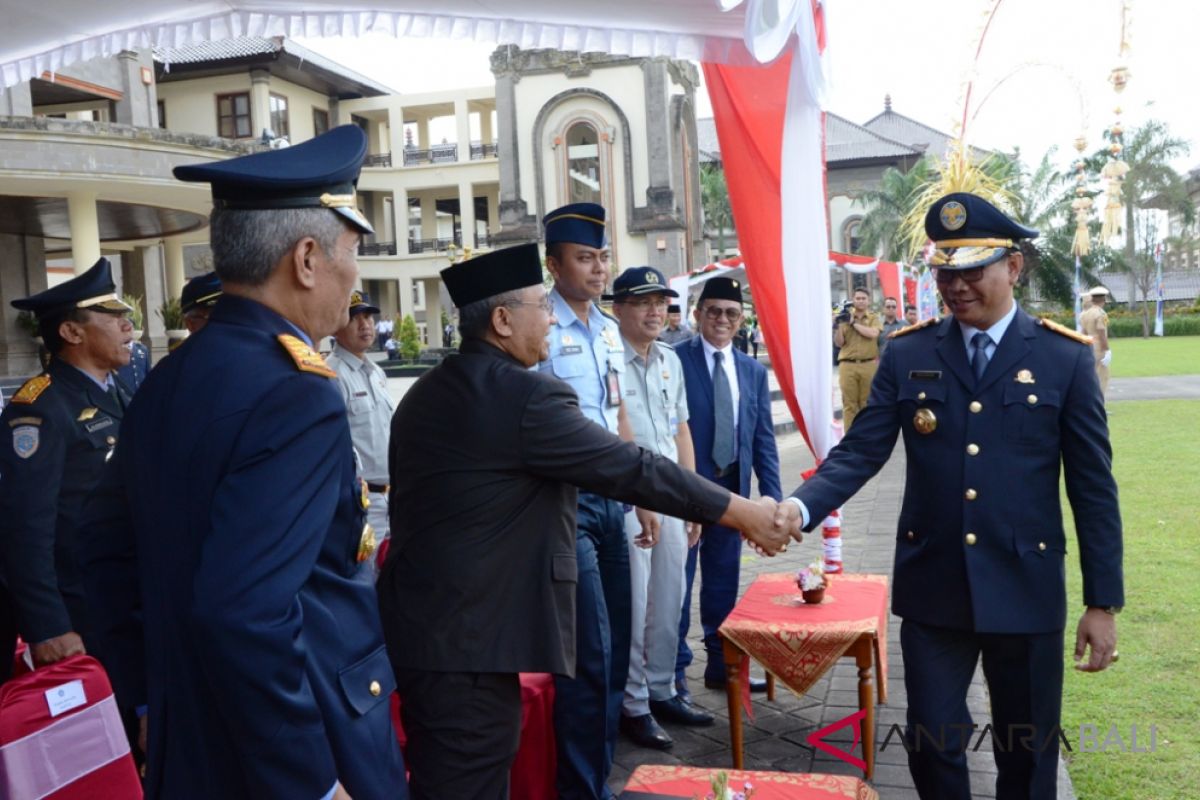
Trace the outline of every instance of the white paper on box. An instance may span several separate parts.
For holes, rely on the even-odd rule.
[[[56,717],[75,708],[85,705],[87,701],[82,680],[74,680],[46,690],[45,694],[51,717]]]

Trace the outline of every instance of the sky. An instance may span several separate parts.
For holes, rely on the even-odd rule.
[[[963,114],[962,90],[967,77],[973,77],[972,103],[968,113],[967,138],[972,145],[1009,151],[1018,146],[1027,162],[1035,162],[1051,147],[1058,146],[1057,162],[1067,165],[1075,154],[1071,144],[1083,132],[1090,152],[1102,146],[1101,134],[1114,118],[1113,108],[1120,105],[1126,131],[1152,118],[1165,120],[1173,135],[1193,143],[1193,151],[1173,165],[1183,171],[1200,165],[1200,105],[1195,98],[1200,79],[1200,59],[1194,58],[1194,33],[1200,29],[1200,4],[1189,0],[1131,0],[1129,84],[1119,98],[1107,81],[1111,69],[1119,64],[1121,0],[1001,0],[976,62],[973,54],[989,2],[973,0],[826,0],[830,89],[827,109],[860,124],[883,110],[884,95],[891,95],[893,110],[949,133]],[[403,93],[492,85],[488,61],[492,44],[368,36],[360,39],[306,39],[299,42]],[[697,103],[700,117],[711,114],[706,96]]]

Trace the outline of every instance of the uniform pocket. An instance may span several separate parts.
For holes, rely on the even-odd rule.
[[[341,669],[338,674],[339,684],[348,703],[359,716],[364,715],[381,702],[386,702],[397,687],[385,646],[381,646],[369,655],[357,662]]]
[[[577,583],[578,579],[578,567],[576,557],[572,554],[556,554],[552,556],[552,579],[556,581]]]
[[[551,357],[551,367],[554,374],[558,377],[564,379],[576,377],[585,374],[586,366],[584,359],[581,355],[560,356]]]
[[[1059,435],[1060,394],[1057,390],[1045,389],[1039,390],[1036,384],[1024,384],[1014,383],[1005,387],[1002,429],[1006,440],[1017,444],[1043,446],[1056,443]]]

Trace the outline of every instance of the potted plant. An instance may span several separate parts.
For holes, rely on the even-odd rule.
[[[179,297],[173,297],[164,301],[158,312],[163,322],[168,340],[168,348],[173,349],[187,337],[188,333],[184,321],[184,317]]]
[[[797,584],[801,591],[803,599],[806,604],[820,604],[823,600],[828,584],[822,564],[817,561],[799,571],[796,578]]]
[[[144,331],[144,314],[142,306],[142,297],[130,294],[123,294],[121,300],[133,309],[129,312],[128,318],[134,329],[133,333],[135,342],[143,337]]]
[[[23,310],[17,314],[16,321],[18,328],[24,331],[34,340],[39,343],[42,342],[39,325],[36,317],[31,311]]]

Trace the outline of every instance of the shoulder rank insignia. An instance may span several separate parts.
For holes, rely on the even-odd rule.
[[[1081,343],[1090,345],[1093,341],[1092,338],[1060,324],[1050,319],[1042,318],[1038,320],[1038,324],[1049,330]]]
[[[316,352],[303,341],[295,336],[288,334],[281,334],[276,337],[291,357],[300,371],[309,372],[331,378],[336,378],[337,374]]]
[[[51,384],[51,377],[45,373],[34,377],[25,382],[11,400],[12,403],[21,404],[33,404],[37,399]]]
[[[928,319],[892,332],[889,336],[890,340],[922,329],[938,322],[939,320],[932,317]]]

